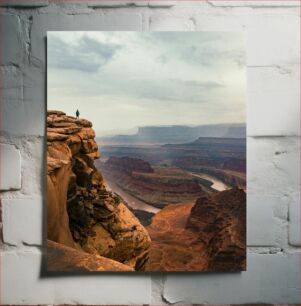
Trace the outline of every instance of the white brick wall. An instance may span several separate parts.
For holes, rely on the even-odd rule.
[[[2,0],[0,6],[13,7],[35,7],[46,6],[49,4],[48,0]]]
[[[35,245],[42,246],[43,242],[42,238],[43,232],[43,227],[42,218],[38,218],[37,216],[43,216],[43,203],[41,198],[30,199],[24,198],[19,198],[17,199],[6,199],[2,200],[2,205],[3,219],[5,220],[3,228],[3,242],[11,246],[16,246],[20,248],[24,246],[31,245]]]
[[[1,255],[2,291],[2,304],[65,303],[105,304],[190,303],[299,303],[300,255],[300,130],[300,59],[299,54],[300,40],[300,12],[299,1],[122,1],[74,1],[70,2],[43,0],[1,0],[4,36],[2,60],[0,69],[2,84],[1,102],[2,119],[1,154],[1,178],[4,251]],[[44,138],[45,86],[45,42],[46,32],[52,30],[109,30],[158,31],[162,30],[205,31],[242,31],[246,32],[248,86],[247,91],[248,131],[248,271],[243,273],[203,274],[141,274],[137,275],[105,274],[98,275],[47,277],[41,274],[42,256],[44,249],[42,241],[43,192],[45,186],[43,178],[45,157],[43,153]]]
[[[232,303],[236,304],[243,303],[260,303],[264,302],[273,303],[296,303],[299,299],[299,271],[295,268],[299,265],[300,258],[299,254],[276,254],[272,255],[262,254],[248,254],[248,264],[247,266],[248,272],[243,273],[223,274],[196,274],[190,275],[186,274],[179,277],[179,275],[167,275],[164,286],[163,295],[166,300],[171,303],[206,303],[217,304]]]
[[[22,39],[21,32],[21,27],[20,18],[15,14],[5,13],[0,15],[1,20],[3,29],[5,29],[5,35],[6,39],[5,44],[2,44],[2,65],[7,65],[14,64],[16,65],[21,63],[24,56],[25,56],[24,52],[24,43]]]
[[[17,190],[21,188],[21,158],[20,151],[12,145],[8,144],[0,144],[1,155],[0,156],[1,167],[0,171],[1,177],[0,185],[2,191],[9,190]]]
[[[289,209],[289,243],[294,246],[300,246],[301,239],[300,236],[300,198],[299,194],[294,194],[290,196]]]
[[[1,258],[2,266],[2,277],[3,281],[2,290],[2,295],[3,303],[12,304],[61,304],[65,302],[73,304],[119,304],[123,301],[132,304],[137,304],[145,302],[150,302],[151,286],[151,281],[149,275],[141,275],[138,277],[128,274],[109,274],[100,275],[96,274],[92,275],[72,276],[72,274],[54,277],[44,277],[40,274],[42,258],[40,250],[36,248],[28,248],[17,251],[5,251]]]

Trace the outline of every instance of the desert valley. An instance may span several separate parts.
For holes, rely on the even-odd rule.
[[[48,165],[48,235],[49,243],[48,266],[50,271],[233,271],[240,271],[246,268],[246,149],[245,124],[226,124],[195,126],[156,126],[139,128],[137,133],[132,135],[120,135],[97,138],[90,122],[84,119],[77,119],[58,111],[48,111],[47,123]]]

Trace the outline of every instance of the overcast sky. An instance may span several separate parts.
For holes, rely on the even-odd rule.
[[[236,123],[245,122],[245,94],[246,90],[245,59],[245,42],[243,33],[233,32],[48,32],[48,109],[62,110],[70,115],[75,115],[75,110],[79,109],[81,116],[91,121],[98,136],[109,135],[117,133],[133,133],[137,127],[149,125],[196,125],[216,123]]]

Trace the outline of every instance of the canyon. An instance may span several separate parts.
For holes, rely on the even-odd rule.
[[[147,145],[140,144],[136,145],[129,144],[125,145],[120,144],[106,145],[101,142],[98,144],[101,146],[102,156],[101,160],[104,164],[111,157],[117,157],[121,158],[126,157],[142,160],[149,163],[153,167],[161,168],[165,173],[169,168],[178,171],[182,170],[182,176],[179,171],[179,177],[184,176],[184,172],[187,174],[193,174],[205,179],[202,183],[203,187],[210,191],[210,181],[204,177],[209,176],[214,179],[220,181],[228,188],[238,186],[244,189],[246,188],[246,138],[230,138],[208,137],[198,137],[193,141],[179,144]],[[99,164],[100,168],[103,165]]]
[[[164,167],[152,166],[147,162],[137,158],[121,157],[110,157],[104,164],[100,164],[104,177],[108,177],[116,183],[118,189],[113,189],[118,193],[122,192],[126,200],[129,195],[142,203],[141,210],[143,210],[145,203],[162,208],[157,213],[146,216],[134,206],[133,212],[146,227],[151,239],[150,257],[146,269],[150,271],[240,271],[246,269],[246,238],[246,195],[243,188],[226,186],[220,181],[215,180],[215,185],[217,184],[223,191],[201,188],[202,181],[195,180],[194,176],[199,176],[175,167]],[[194,188],[190,188],[189,183],[198,186],[196,194]],[[132,202],[126,201],[129,207],[132,208]],[[211,176],[205,176],[205,178],[214,180]]]
[[[184,201],[189,202],[193,201],[201,194],[202,189],[197,182],[197,179],[181,170],[175,167],[151,167],[150,164],[140,159],[125,157],[120,158],[116,157],[111,157],[103,164],[98,164],[106,177],[108,177],[124,190],[138,199],[143,201],[158,208],[162,208],[167,205]],[[123,168],[119,166],[123,160]],[[147,171],[144,170],[146,166]],[[140,167],[142,165],[145,167]]]
[[[100,146],[96,142],[96,137],[90,121],[69,116],[60,111],[47,111],[47,224],[48,254],[47,263],[49,272],[135,271],[244,271],[246,263],[246,213],[244,140],[237,138],[205,138],[182,144],[170,144],[143,146]]]

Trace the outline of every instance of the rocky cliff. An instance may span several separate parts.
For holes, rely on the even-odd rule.
[[[117,271],[134,271],[134,269],[126,265],[114,260],[94,254],[90,254],[55,242],[48,239],[47,259],[48,269],[49,272],[94,272]]]
[[[106,190],[101,173],[95,167],[94,160],[99,158],[99,152],[95,140],[95,134],[91,122],[84,119],[77,119],[59,111],[48,111],[47,118],[47,158],[48,220],[48,239],[57,243],[89,253],[99,255],[129,266],[129,269],[144,270],[149,255],[150,239],[146,230],[121,201],[118,197]]]
[[[198,234],[198,242],[206,248],[206,253],[208,257],[208,263],[207,270],[222,271],[237,271],[246,269],[246,194],[242,189],[234,188],[233,189],[220,192],[210,196],[205,194],[197,200],[191,211],[190,217],[187,222],[187,227]]]
[[[198,199],[195,204],[178,204],[170,205],[162,210],[152,218],[152,224],[147,228],[152,240],[152,244],[150,252],[150,259],[147,270],[178,271],[238,271],[245,270],[246,266],[246,231],[245,227],[246,219],[246,195],[244,191],[237,188],[212,194],[203,193]]]

